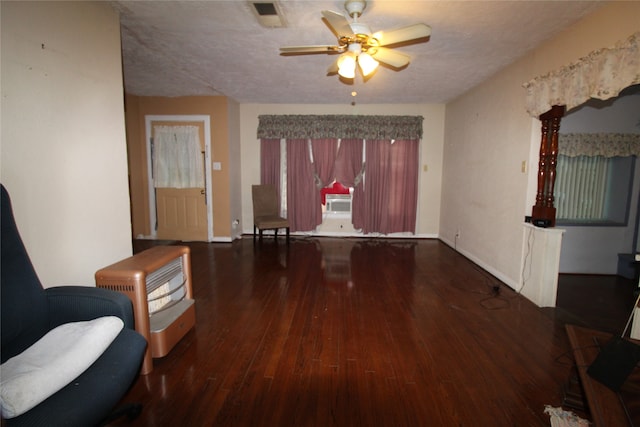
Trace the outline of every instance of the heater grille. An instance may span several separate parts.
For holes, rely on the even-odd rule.
[[[147,293],[151,293],[156,289],[178,275],[182,276],[182,258],[177,258],[162,266],[149,274],[146,279],[146,283]]]

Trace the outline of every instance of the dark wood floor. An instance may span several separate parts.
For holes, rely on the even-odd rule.
[[[549,417],[543,413],[545,405],[562,406],[562,387],[570,374],[571,360],[563,322],[569,321],[589,326],[618,328],[619,319],[626,319],[627,310],[595,302],[596,317],[582,312],[590,298],[576,280],[559,293],[560,310],[539,309],[438,240],[375,240],[327,238],[294,238],[289,246],[268,240],[254,247],[250,237],[230,243],[191,243],[197,325],[166,357],[154,360],[154,371],[138,380],[124,400],[144,403],[143,413],[133,422],[121,421],[111,425],[170,426],[549,426]],[[135,250],[144,249],[149,242],[136,242]]]
[[[620,334],[624,329],[634,304],[637,297],[638,281],[624,278],[620,276],[610,275],[595,275],[563,274],[559,277],[556,315],[563,316],[560,312],[567,313],[569,317],[565,320],[573,323],[616,334]]]

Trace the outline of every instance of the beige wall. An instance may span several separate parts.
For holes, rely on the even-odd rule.
[[[237,122],[237,105],[226,97],[208,96],[166,98],[162,97],[142,97],[126,95],[128,149],[129,153],[129,166],[132,206],[133,230],[134,235],[150,235],[149,216],[145,130],[145,115],[206,115],[210,117],[212,162],[220,162],[221,170],[212,170],[212,190],[213,230],[214,240],[232,238],[231,202],[231,180],[233,176],[232,170],[239,167],[237,156],[237,147],[231,150],[231,146],[238,143],[230,138],[237,138],[237,131],[230,131],[230,126]],[[239,210],[234,204],[234,213]],[[235,154],[232,162],[231,153]]]
[[[416,234],[425,237],[437,237],[440,218],[440,199],[442,154],[444,133],[444,105],[415,104],[411,105],[324,105],[298,104],[294,105],[272,104],[241,104],[240,109],[240,119],[242,170],[242,220],[244,233],[253,233],[251,186],[260,182],[260,146],[256,136],[258,124],[258,116],[265,114],[354,114],[377,115],[418,115],[424,117],[423,127],[424,135],[421,144],[421,171],[419,181],[419,195]]]
[[[230,171],[229,169],[230,192],[230,205],[231,235],[232,239],[241,237],[243,227],[242,224],[242,211],[241,182],[242,178],[241,173],[242,166],[240,136],[240,106],[237,102],[229,100],[228,110],[229,147]]]
[[[102,2],[1,2],[2,76],[1,181],[10,191],[19,228],[34,265],[45,287],[64,284],[94,285],[94,271],[132,254],[123,102],[119,19],[109,4]]]
[[[526,248],[522,225],[525,215],[530,215],[536,189],[536,174],[540,136],[539,121],[528,116],[524,108],[525,94],[522,84],[533,78],[568,64],[597,49],[613,46],[617,41],[622,41],[639,29],[640,2],[614,2],[605,6],[486,81],[447,105],[446,112],[441,219],[440,226],[440,237],[513,287],[517,287],[521,279],[522,261]],[[521,173],[522,161],[527,161],[527,173]],[[454,238],[458,230],[461,237]]]

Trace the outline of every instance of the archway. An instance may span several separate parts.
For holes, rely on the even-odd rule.
[[[605,100],[616,96],[627,87],[640,83],[640,32],[637,32],[624,41],[612,48],[605,48],[595,51],[572,64],[533,79],[523,85],[527,90],[527,111],[534,117],[538,117],[542,123],[542,137],[540,147],[536,202],[532,210],[532,221],[546,227],[555,226],[555,211],[553,195],[556,173],[558,132],[562,116],[566,111],[582,104],[592,98]]]

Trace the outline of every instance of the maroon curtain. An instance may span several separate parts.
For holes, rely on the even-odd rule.
[[[418,192],[419,158],[419,141],[415,140],[396,140],[391,146],[391,164],[389,180],[390,187],[389,196],[389,204],[391,212],[388,218],[388,233],[395,232],[408,232],[415,233],[416,223]]]
[[[320,182],[318,183],[320,188],[325,187],[332,183],[334,179],[334,165],[336,157],[337,147],[337,139],[327,138],[329,139],[311,139],[314,163],[315,175]]]
[[[308,140],[304,139],[287,139],[287,216],[290,223],[290,231],[307,231],[314,230],[322,221],[322,217],[319,190],[315,184],[314,179],[314,170],[310,158]]]
[[[382,224],[386,223],[386,218],[388,211],[386,204],[388,196],[388,190],[385,181],[389,164],[389,155],[390,141],[376,141],[366,140],[366,170],[364,200],[364,215],[362,229],[364,233],[378,232],[382,232]]]
[[[417,204],[418,152],[418,142],[414,140],[397,140],[393,144],[389,141],[367,141],[366,148],[366,163],[367,167],[365,187],[363,233],[377,232],[387,234],[397,232],[415,232],[415,227]]]
[[[342,139],[335,163],[335,179],[341,183],[346,187],[354,187],[354,192],[352,198],[352,222],[355,229],[362,229],[364,218],[364,197],[361,172],[363,168],[362,154],[363,148],[363,139]]]
[[[336,139],[314,140],[312,144],[315,165],[311,162],[308,139],[287,139],[287,215],[291,225],[291,231],[312,231],[322,222],[320,192],[315,181],[316,174],[325,186],[334,178],[345,186],[354,188],[352,204],[352,221],[355,228],[367,233],[415,232],[419,165],[419,144],[417,140],[376,141],[370,140],[366,142],[366,164],[362,162],[363,141],[359,139],[343,139],[336,156]],[[273,184],[280,188],[280,139],[261,139],[261,183]],[[366,165],[366,177],[360,175]]]
[[[275,185],[280,195],[280,139],[261,139],[260,149],[261,149],[260,158],[261,156],[260,183],[263,184],[270,184]]]

